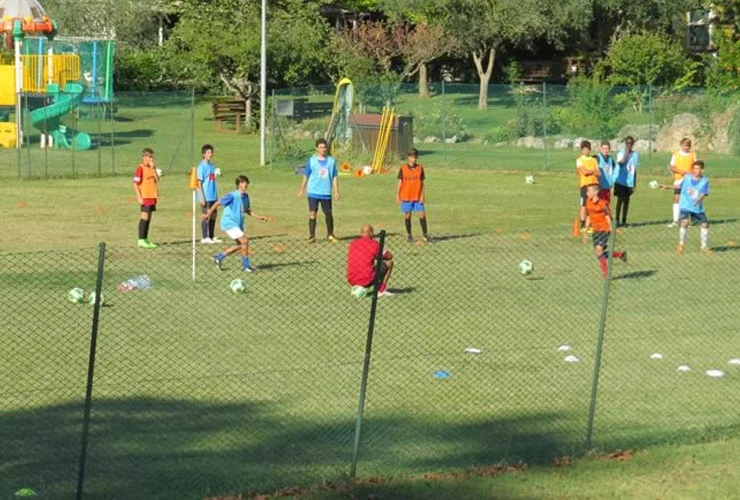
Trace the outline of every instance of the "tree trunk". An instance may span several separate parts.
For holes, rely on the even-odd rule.
[[[487,109],[488,105],[488,84],[492,75],[492,71],[494,66],[495,56],[495,48],[491,47],[489,51],[487,65],[484,71],[482,64],[483,54],[474,51],[472,55],[480,81],[479,98],[478,109]]]
[[[421,62],[419,66],[419,96],[423,98],[427,98],[431,96],[430,95],[428,83],[427,66],[425,62]]]

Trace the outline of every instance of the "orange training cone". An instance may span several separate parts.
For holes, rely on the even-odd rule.
[[[574,237],[578,237],[581,235],[580,226],[580,221],[578,217],[577,217],[573,219],[572,232],[572,236]]]
[[[196,169],[194,166],[191,170],[189,177],[189,188],[192,189],[198,189],[198,182]]]

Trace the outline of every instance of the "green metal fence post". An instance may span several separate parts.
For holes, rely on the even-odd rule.
[[[649,122],[648,145],[648,156],[652,158],[652,149],[653,149],[652,145],[653,125],[653,114],[652,91],[652,85],[648,85],[648,96],[649,118]]]
[[[356,418],[353,450],[350,473],[350,480],[354,480],[356,476],[357,464],[361,435],[361,430],[363,419],[366,398],[366,394],[373,340],[374,330],[377,308],[378,291],[382,279],[381,270],[382,255],[385,243],[386,231],[382,230],[380,233],[379,242],[380,246],[376,260],[376,264],[371,306],[363,365],[363,369]]]
[[[543,133],[544,155],[544,169],[548,171],[549,165],[549,154],[547,140],[547,119],[548,121],[546,98],[547,100],[547,93],[546,82],[542,82],[542,89],[543,95],[542,99],[543,117]]]
[[[198,158],[198,154],[196,150],[195,141],[195,90],[194,87],[191,91],[191,146],[192,158]]]
[[[601,362],[603,351],[603,347],[605,328],[608,311],[608,302],[610,287],[613,265],[613,255],[616,231],[612,230],[608,242],[608,246],[607,275],[603,282],[601,311],[598,330],[598,337],[596,350],[589,409],[586,438],[586,450],[591,449],[597,397]]]
[[[92,400],[96,351],[102,294],[103,275],[105,264],[105,255],[106,243],[99,243],[99,247],[97,274],[95,290],[95,299],[93,313],[87,379],[86,394],[83,421],[80,456],[79,458],[78,481],[76,495],[76,500],[81,500],[83,495],[88,443],[89,439],[89,428]]]
[[[442,82],[442,110],[441,114],[442,124],[441,123],[442,129],[441,131],[442,135],[443,158],[446,162],[446,102],[445,81],[443,77]]]

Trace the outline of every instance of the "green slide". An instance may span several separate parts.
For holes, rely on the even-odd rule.
[[[33,126],[39,130],[50,134],[54,141],[54,147],[59,148],[82,150],[88,150],[91,146],[91,139],[88,134],[77,131],[62,124],[61,119],[67,114],[78,107],[82,101],[84,89],[81,85],[74,83],[67,83],[60,93],[58,84],[47,84],[47,94],[54,99],[52,104],[35,110],[30,113],[30,119]]]

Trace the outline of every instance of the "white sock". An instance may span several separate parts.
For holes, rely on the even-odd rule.
[[[709,231],[708,227],[702,227],[701,230],[700,234],[701,242],[701,248],[703,249],[708,248],[708,241]]]
[[[681,226],[683,227],[680,227],[679,236],[680,234],[679,243],[682,245],[686,244],[685,243],[688,231],[688,229],[689,228]]]
[[[673,222],[676,223],[679,221],[679,205],[678,203],[674,203],[673,206]]]

